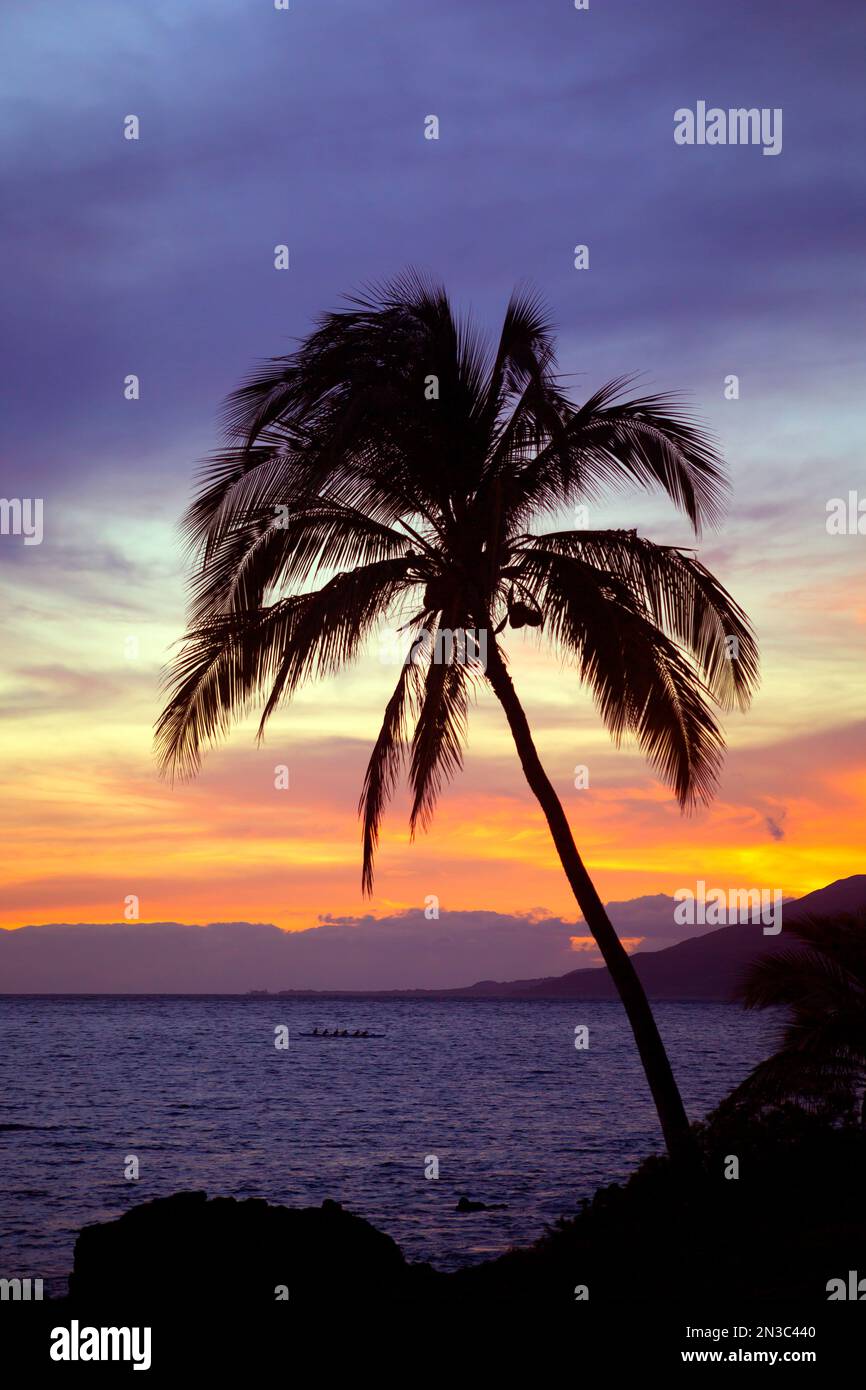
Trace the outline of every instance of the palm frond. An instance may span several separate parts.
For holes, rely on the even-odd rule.
[[[793,1101],[807,1109],[834,1110],[839,1114],[864,1116],[863,1097],[866,1086],[866,908],[855,913],[795,918],[786,929],[800,945],[760,957],[751,964],[738,992],[746,1008],[787,1008],[776,1052],[753,1071],[740,1088],[746,1101]]]
[[[510,512],[514,527],[520,527],[535,510],[550,510],[597,498],[604,492],[630,485],[648,489],[661,488],[689,519],[697,535],[705,525],[715,525],[720,521],[728,484],[721,456],[705,432],[674,395],[658,394],[621,401],[617,399],[628,382],[624,377],[607,383],[571,415],[564,425],[564,438],[557,433],[516,475]]]
[[[578,558],[534,548],[523,555],[519,573],[544,611],[546,632],[577,662],[579,674],[592,692],[602,718],[617,745],[628,732],[634,736],[651,765],[674,790],[683,808],[711,799],[720,769],[723,739],[711,709],[710,693],[695,670],[643,609],[627,585],[612,575],[603,575]]]
[[[362,819],[363,862],[362,873],[362,891],[369,896],[373,888],[373,868],[382,817],[403,765],[408,749],[408,730],[416,715],[421,700],[422,676],[420,664],[413,661],[411,648],[402,666],[397,685],[386,707],[384,719],[367,767],[358,809]],[[413,635],[413,648],[417,637],[417,630]]]
[[[198,771],[202,745],[227,732],[232,721],[246,712],[254,698],[268,691],[259,729],[260,735],[280,700],[291,695],[305,679],[333,674],[349,662],[407,583],[412,561],[391,558],[336,576],[319,590],[283,599],[268,608],[216,614],[190,630],[166,676],[169,698],[156,729],[157,755],[163,771],[182,778]]]
[[[431,660],[428,666],[421,704],[412,744],[410,768],[410,784],[414,794],[410,817],[410,832],[414,836],[418,824],[425,829],[429,826],[442,786],[461,768],[468,724],[469,692],[474,670],[468,663],[458,660]]]
[[[656,624],[693,657],[709,690],[723,708],[746,708],[758,680],[759,664],[756,640],[744,611],[717,580],[694,556],[677,548],[657,545],[631,531],[583,531],[547,533],[527,538],[526,547],[571,556],[597,568],[601,584],[606,578],[621,581]],[[519,553],[510,566],[519,572]]]
[[[296,588],[315,581],[322,571],[351,569],[385,559],[414,556],[410,537],[354,508],[327,497],[299,498],[276,512],[248,510],[239,515],[231,530],[224,532],[193,578],[191,585],[193,623],[228,607],[246,609],[261,606],[269,589]]]
[[[194,775],[200,767],[202,746],[227,733],[232,721],[245,714],[255,696],[272,680],[278,668],[280,656],[300,618],[305,599],[296,595],[264,609],[216,615],[188,632],[163,681],[169,695],[156,727],[155,737],[158,762],[163,773],[182,778]]]

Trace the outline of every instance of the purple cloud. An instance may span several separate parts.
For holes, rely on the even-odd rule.
[[[174,923],[57,924],[0,932],[0,974],[5,992],[182,992],[241,992],[254,988],[360,990],[457,988],[484,979],[505,980],[563,974],[572,969],[599,963],[596,951],[573,950],[572,939],[588,937],[584,925],[537,913],[507,915],[490,911],[443,911],[438,919],[428,920],[423,910],[412,910],[388,917],[323,917],[317,926],[288,934],[269,924],[221,923],[199,926]],[[671,943],[685,934],[673,924],[673,899],[657,895],[609,905],[613,922],[624,937],[643,937],[657,948]]]

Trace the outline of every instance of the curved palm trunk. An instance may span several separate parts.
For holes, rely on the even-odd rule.
[[[673,1073],[640,979],[610,920],[578,852],[563,807],[541,764],[525,715],[504,662],[493,639],[488,652],[486,675],[506,714],[526,779],[544,811],[558,854],[582,914],[600,950],[627,1013],[659,1117],[670,1158],[694,1161],[696,1146]]]

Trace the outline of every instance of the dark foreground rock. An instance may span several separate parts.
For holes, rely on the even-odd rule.
[[[687,1181],[665,1158],[649,1159],[624,1186],[602,1188],[577,1216],[563,1221],[532,1246],[448,1275],[406,1261],[395,1241],[334,1202],[296,1211],[257,1200],[209,1199],[201,1192],[183,1193],[137,1207],[114,1222],[85,1228],[77,1241],[69,1301],[73,1308],[122,1302],[131,1308],[273,1306],[287,1294],[290,1304],[328,1309],[346,1304],[408,1302],[468,1307],[504,1302],[564,1307],[586,1299],[596,1306],[672,1305],[695,1299],[723,1304],[794,1302],[826,1307],[828,1281],[866,1276],[866,1132],[861,1128],[837,1129],[797,1113],[763,1117],[734,1114],[699,1130],[704,1171]]]
[[[414,1279],[429,1274],[425,1267],[409,1267],[395,1241],[334,1201],[325,1201],[320,1208],[291,1209],[256,1199],[210,1198],[202,1191],[180,1193],[137,1206],[113,1222],[85,1227],[78,1237],[70,1286],[71,1302],[108,1303],[121,1296],[133,1306],[177,1306],[274,1302],[284,1298],[323,1303],[358,1288],[382,1298],[398,1297]]]

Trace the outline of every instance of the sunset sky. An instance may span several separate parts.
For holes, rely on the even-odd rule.
[[[575,400],[619,373],[642,373],[638,390],[680,390],[718,438],[734,484],[725,526],[699,541],[700,555],[749,612],[762,644],[762,685],[750,713],[725,717],[730,753],[713,806],[686,819],[634,749],[615,750],[574,676],[533,640],[505,642],[539,748],[603,898],[620,900],[695,884],[777,888],[795,896],[862,869],[866,829],[866,535],[827,535],[827,501],[866,489],[862,434],[862,306],[863,170],[862,17],[851,4],[781,6],[761,0],[697,7],[687,0],[626,0],[577,12],[568,0],[480,0],[476,4],[299,0],[280,13],[266,0],[92,0],[85,8],[7,3],[2,20],[11,91],[0,133],[5,209],[2,227],[4,355],[0,496],[44,498],[44,543],[1,535],[2,633],[0,756],[1,925],[119,921],[131,893],[144,921],[254,920],[300,930],[325,916],[394,915],[436,893],[443,909],[578,915],[492,695],[474,709],[465,772],[445,791],[431,832],[409,843],[404,798],[387,814],[373,902],[361,900],[357,802],[367,756],[396,675],[376,650],[339,679],[309,688],[275,718],[260,749],[252,719],[209,755],[198,781],[173,788],[157,778],[151,748],[161,668],[184,627],[185,560],[176,524],[192,493],[197,462],[218,444],[219,403],[258,359],[284,351],[345,293],[414,264],[443,279],[456,303],[494,333],[513,285],[528,279],[550,304]],[[696,104],[783,108],[783,152],[767,159],[758,147],[676,147],[673,111]],[[688,529],[663,499],[634,493],[593,512],[592,525],[631,525],[660,542],[690,544]],[[291,270],[273,269],[275,244],[290,245]],[[126,374],[140,375],[141,400],[123,400]],[[573,269],[575,244],[590,246],[590,269]],[[274,790],[274,766],[289,765],[291,789]],[[127,114],[140,116],[140,140],[122,138]],[[424,118],[439,116],[440,140],[424,140]],[[573,788],[574,765],[589,767],[590,788]],[[725,376],[739,376],[740,399],[724,399]]]

